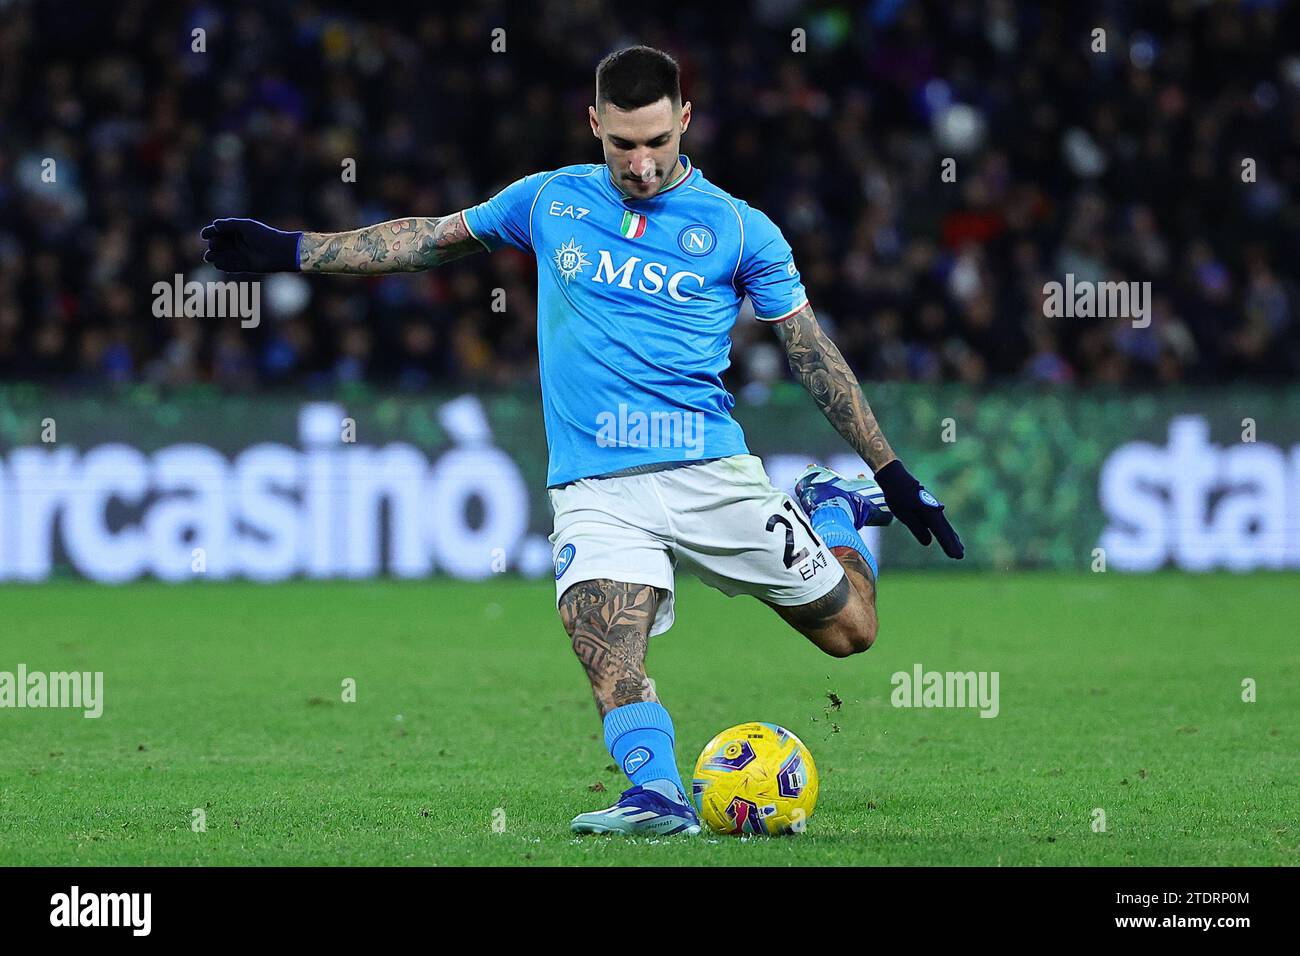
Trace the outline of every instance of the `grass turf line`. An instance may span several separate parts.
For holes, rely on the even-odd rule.
[[[684,578],[674,630],[651,642],[650,671],[678,729],[678,762],[687,777],[699,749],[717,730],[748,719],[776,721],[796,732],[812,750],[821,774],[821,799],[806,833],[796,838],[578,839],[567,831],[573,814],[609,804],[627,782],[612,770],[586,681],[555,615],[550,582],[214,583],[109,587],[73,582],[1,588],[0,669],[104,671],[105,715],[94,721],[76,711],[0,709],[0,865],[637,864],[1171,865],[1300,863],[1300,746],[1300,654],[1294,641],[1295,575],[942,574],[922,572],[882,577],[880,641],[869,653],[839,662],[822,655],[756,601],[726,598]],[[974,710],[893,708],[890,675],[920,662],[927,670],[1000,672],[1000,715],[982,720]],[[1258,681],[1258,702],[1242,702],[1241,681]],[[356,680],[357,702],[341,702],[343,679]],[[206,813],[206,833],[191,830],[196,807]],[[1091,829],[1096,808],[1106,811],[1106,832]]]

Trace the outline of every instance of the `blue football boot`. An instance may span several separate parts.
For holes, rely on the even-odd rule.
[[[694,808],[687,803],[665,796],[653,780],[650,786],[634,786],[622,793],[617,803],[607,809],[580,814],[570,823],[574,833],[584,833],[662,836],[680,834],[697,836],[702,830]],[[674,791],[675,796],[680,796],[675,787],[667,786],[662,789]]]
[[[895,519],[885,502],[883,491],[874,479],[861,475],[854,479],[848,479],[831,470],[811,463],[795,483],[795,496],[806,514],[810,516],[819,507],[834,505],[850,513],[856,528],[888,525]]]

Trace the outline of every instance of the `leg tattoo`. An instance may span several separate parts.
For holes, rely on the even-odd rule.
[[[832,553],[836,556],[846,572],[846,577],[852,581],[854,588],[874,607],[876,591],[875,581],[866,562],[860,553],[850,547],[837,547],[832,549]]]
[[[588,675],[601,718],[612,709],[632,703],[656,701],[654,687],[645,674],[644,664],[649,632],[657,609],[658,597],[655,588],[648,585],[627,584],[603,579],[577,583],[563,594],[559,608],[562,621],[571,638],[574,650]]]

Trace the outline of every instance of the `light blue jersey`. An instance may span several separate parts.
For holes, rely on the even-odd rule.
[[[789,245],[769,217],[711,184],[683,155],[684,175],[650,199],[627,199],[613,182],[605,164],[576,165],[526,176],[464,213],[468,229],[490,250],[507,245],[534,253],[538,270],[538,349],[551,486],[643,465],[714,458],[748,453],[742,430],[729,414],[735,402],[720,380],[729,363],[730,337],[743,297],[748,293],[760,321],[780,322],[808,301]]]

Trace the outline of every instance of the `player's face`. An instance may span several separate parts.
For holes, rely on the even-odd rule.
[[[607,165],[614,180],[628,197],[640,199],[655,195],[667,182],[677,165],[681,136],[689,124],[691,106],[689,102],[676,109],[669,97],[665,97],[656,103],[626,111],[608,103],[602,104],[599,110],[589,106],[589,117],[594,135],[601,140]]]

